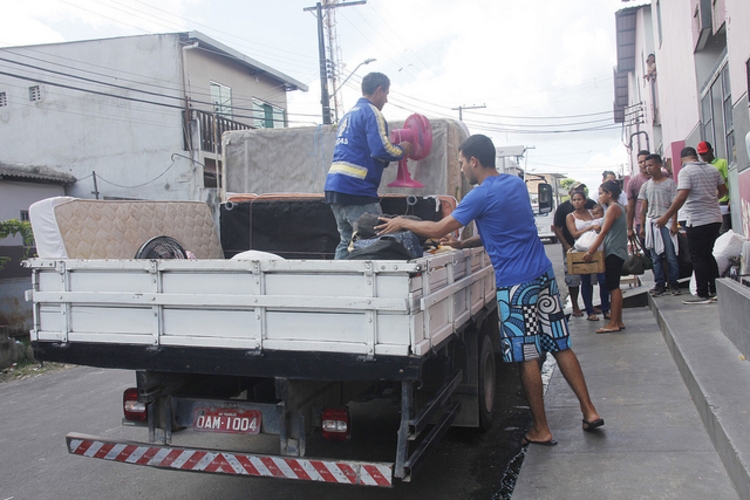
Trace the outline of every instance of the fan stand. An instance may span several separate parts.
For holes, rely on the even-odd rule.
[[[396,180],[388,184],[388,187],[400,187],[423,188],[425,187],[424,184],[412,179],[409,172],[407,162],[408,161],[406,157],[403,157],[399,162],[398,172]]]

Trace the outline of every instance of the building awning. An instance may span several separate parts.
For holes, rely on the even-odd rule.
[[[615,13],[616,27],[617,65],[614,70],[614,123],[624,123],[624,110],[629,101],[628,90],[628,73],[635,70],[636,34],[636,15],[641,6],[637,6],[619,10]]]
[[[618,72],[635,71],[636,33],[636,15],[640,6],[623,9],[615,13],[616,21],[617,68]]]
[[[624,111],[628,104],[628,72],[618,72],[616,67],[614,71],[614,123],[624,123]]]
[[[77,180],[73,175],[61,172],[47,166],[35,165],[13,165],[4,163],[0,163],[0,181],[5,180],[12,181],[61,185],[65,186],[74,184]]]

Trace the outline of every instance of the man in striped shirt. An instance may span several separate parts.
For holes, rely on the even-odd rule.
[[[669,210],[656,221],[657,226],[666,227],[671,219],[680,208],[684,208],[683,212],[687,220],[686,230],[691,261],[694,269],[697,287],[697,296],[684,299],[684,304],[706,304],[715,299],[715,279],[719,276],[718,267],[712,252],[722,224],[722,217],[719,205],[719,199],[728,193],[727,188],[718,170],[711,165],[699,160],[696,150],[691,147],[686,147],[681,152],[682,168],[678,175],[677,194]]]

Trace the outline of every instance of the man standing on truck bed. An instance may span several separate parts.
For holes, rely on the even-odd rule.
[[[389,93],[390,82],[387,76],[381,73],[370,73],[363,78],[361,87],[363,95],[352,109],[343,116],[338,128],[332,164],[328,172],[324,190],[326,201],[330,206],[336,219],[340,240],[335,252],[335,259],[346,259],[349,253],[347,248],[352,236],[354,223],[365,213],[382,214],[377,191],[381,181],[383,170],[393,161],[397,161],[411,152],[411,143],[405,142],[395,145],[390,142],[387,123],[381,113]]]
[[[537,235],[533,214],[522,180],[516,176],[498,173],[495,169],[495,149],[491,139],[482,135],[472,135],[459,148],[459,163],[469,183],[478,187],[469,192],[450,215],[437,222],[412,220],[401,218],[381,219],[384,223],[376,228],[382,234],[405,230],[410,230],[424,237],[438,238],[457,230],[475,219],[480,235],[459,242],[449,235],[446,243],[458,249],[484,245],[495,269],[503,355],[505,362],[521,362],[521,377],[532,415],[532,426],[524,438],[524,444],[557,445],[547,424],[539,359],[547,352],[553,353],[564,376],[578,398],[583,417],[582,430],[591,431],[605,424],[591,401],[578,359],[570,347],[569,332],[551,264]]]

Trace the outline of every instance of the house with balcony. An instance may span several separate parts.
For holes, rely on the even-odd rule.
[[[617,39],[617,65],[614,70],[614,122],[623,124],[623,137],[631,156],[631,166],[635,164],[635,157],[639,149],[646,149],[662,155],[679,176],[680,150],[686,146],[696,147],[700,141],[710,141],[714,148],[715,156],[727,159],[729,164],[729,187],[733,230],[750,237],[750,116],[748,98],[750,91],[750,40],[746,28],[750,23],[750,3],[745,0],[653,0],[633,6],[624,1],[625,7],[616,13],[615,20]]]
[[[184,200],[204,201],[215,206],[222,186],[221,135],[226,130],[285,127],[287,123],[287,92],[308,90],[306,85],[203,34],[192,32],[157,34],[7,48],[0,48],[0,158],[0,162],[9,165],[41,165],[76,178],[76,182],[65,189],[67,195],[82,198]]]

